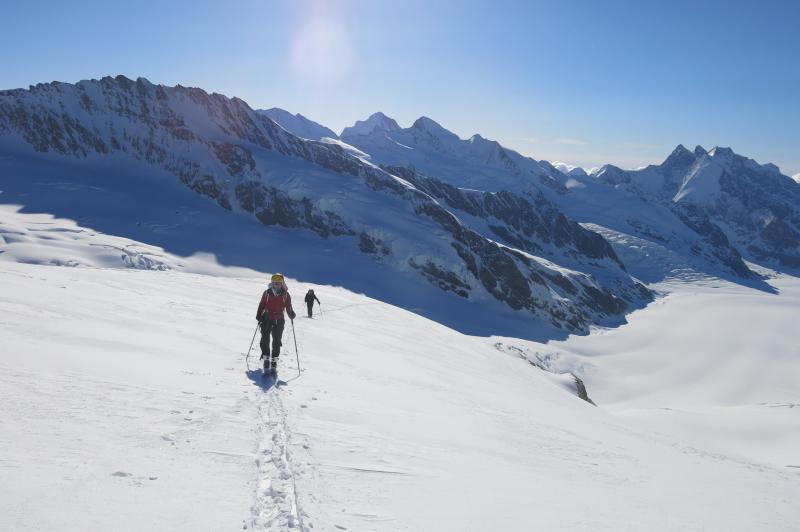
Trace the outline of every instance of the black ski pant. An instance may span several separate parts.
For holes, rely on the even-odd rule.
[[[310,318],[313,317],[313,307],[314,303],[312,300],[311,302],[307,302],[308,317]]]
[[[266,319],[261,321],[261,338],[260,345],[263,359],[268,360],[270,355],[270,334],[272,338],[272,346],[271,355],[273,359],[272,363],[273,367],[277,367],[277,359],[280,354],[280,349],[282,345],[281,339],[285,324],[285,320],[270,320]]]

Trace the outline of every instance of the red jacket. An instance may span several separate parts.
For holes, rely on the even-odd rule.
[[[257,319],[260,319],[266,310],[266,319],[273,320],[284,320],[284,309],[286,310],[290,318],[293,319],[295,315],[291,303],[291,297],[287,290],[280,294],[273,293],[272,289],[267,289],[263,294],[258,307],[257,314]]]

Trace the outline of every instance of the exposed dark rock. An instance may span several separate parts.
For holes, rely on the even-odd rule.
[[[592,286],[583,286],[584,295],[581,299],[585,304],[591,308],[596,309],[608,316],[620,314],[626,310],[627,304],[622,300],[613,295],[607,288],[599,289]]]
[[[687,203],[674,203],[672,209],[684,223],[702,237],[704,242],[708,244],[712,256],[730,269],[730,271],[743,278],[750,278],[755,275],[744,263],[740,254],[730,243],[724,232],[710,220],[707,214],[698,206]],[[697,254],[702,254],[705,250],[695,245],[692,250]]]
[[[556,273],[547,274],[548,279],[561,288],[570,295],[574,295],[578,293],[578,289],[564,276]],[[540,284],[544,284],[543,280]]]
[[[309,229],[323,237],[333,236],[353,235],[357,234],[336,214],[329,211],[320,212],[307,197],[297,200],[291,198],[274,187],[266,187],[261,183],[253,181],[247,181],[239,184],[235,190],[235,196],[241,208],[254,214],[264,225],[279,225],[284,227]]]
[[[359,236],[359,249],[364,253],[376,255],[380,254],[385,257],[391,254],[391,250],[389,246],[384,243],[381,239],[373,237],[362,231]]]
[[[247,169],[251,172],[255,170],[256,164],[249,149],[229,143],[211,143],[217,159],[225,165],[231,176],[242,177]]]
[[[209,197],[217,201],[217,203],[227,210],[231,210],[231,205],[223,190],[216,181],[213,176],[206,174],[197,179],[193,179],[186,182],[189,187],[202,195]]]
[[[413,259],[409,259],[409,265],[414,268],[420,270],[428,280],[443,290],[452,292],[464,298],[468,298],[471,287],[466,282],[453,272],[444,269],[431,261],[428,261],[421,265],[417,264]]]
[[[462,190],[454,186],[417,173],[413,168],[398,166],[386,166],[385,170],[406,180],[433,197],[443,201],[450,207],[476,217],[489,221],[489,228],[506,243],[532,254],[542,253],[542,243],[571,248],[579,255],[592,258],[614,260],[624,271],[624,266],[609,243],[600,235],[584,228],[575,222],[570,220],[539,192],[531,199],[506,191],[494,193]],[[504,225],[492,223],[491,219],[501,221]]]
[[[578,397],[588,402],[593,405],[597,405],[590,398],[584,383],[580,378],[573,374],[571,374],[575,381]]]

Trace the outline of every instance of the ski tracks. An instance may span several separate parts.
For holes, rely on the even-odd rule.
[[[256,460],[258,475],[255,498],[251,511],[250,528],[257,531],[274,532],[289,530],[306,530],[303,521],[304,514],[298,503],[294,469],[290,452],[291,434],[287,422],[287,414],[279,391],[276,385],[263,392],[257,392],[254,400],[258,402],[259,420],[258,434],[259,438]]]

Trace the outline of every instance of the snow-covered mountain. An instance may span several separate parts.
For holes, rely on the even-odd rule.
[[[403,129],[393,120],[377,112],[365,121],[343,131],[341,139],[370,155],[372,161],[395,167],[404,166],[457,187],[491,192],[506,191],[536,202],[544,198],[569,217],[599,231],[612,231],[604,234],[614,242],[616,252],[625,256],[622,260],[627,263],[629,255],[635,263],[641,246],[627,238],[618,238],[620,234],[648,240],[663,250],[658,253],[672,253],[682,257],[679,265],[670,260],[669,269],[699,268],[745,280],[754,278],[755,274],[745,265],[739,252],[722,230],[702,210],[686,205],[674,206],[617,185],[627,182],[630,172],[608,165],[594,171],[590,175],[579,169],[559,168],[545,161],[537,161],[476,135],[465,141],[426,117],[418,119],[410,128]],[[644,267],[631,270],[636,276],[657,278],[669,275],[669,271],[652,273],[667,264],[650,261]]]
[[[437,179],[459,187],[494,192],[502,190],[517,192],[541,185],[562,189],[562,184],[555,181],[549,171],[534,160],[502,147],[498,142],[486,139],[477,134],[463,140],[428,117],[421,117],[409,128],[401,128],[396,121],[379,112],[343,131],[340,138],[371,156],[372,160],[381,164],[396,166],[412,166],[417,170]]]
[[[410,128],[402,128],[393,120],[378,112],[368,119],[342,131],[342,140],[369,154],[374,162],[395,166],[406,166],[455,186],[495,192],[504,190],[528,197],[545,197],[571,218],[600,230],[609,230],[649,241],[669,252],[685,257],[683,266],[710,270],[745,280],[757,277],[744,262],[743,257],[773,267],[796,269],[800,263],[800,187],[771,164],[760,165],[725,148],[716,148],[708,152],[699,146],[693,153],[680,145],[662,164],[635,170],[624,170],[608,164],[588,173],[583,169],[559,163],[533,160],[476,135],[466,141],[426,117],[419,118]],[[631,239],[615,238],[606,233],[615,242],[618,254],[630,255],[623,245]],[[648,272],[633,270],[635,274],[647,276]]]
[[[462,306],[452,295],[473,304],[494,300],[504,303],[503,319],[520,311],[536,314],[546,323],[571,330],[585,330],[588,324],[619,317],[652,297],[634,278],[654,281],[693,270],[758,283],[743,257],[774,267],[798,267],[798,185],[771,165],[759,165],[726,149],[688,151],[680,145],[662,164],[632,171],[607,165],[590,173],[525,157],[477,134],[465,140],[424,116],[407,129],[380,112],[342,131],[341,138],[308,119],[277,109],[255,112],[242,101],[179,86],[171,88],[119,77],[70,84],[56,83],[0,93],[0,143],[20,175],[57,155],[77,168],[96,169],[108,164],[130,167],[132,163],[178,176],[187,187],[216,201],[223,209],[253,217],[265,225],[311,231],[326,241],[341,240],[354,253],[366,255],[375,273],[424,281],[449,295],[437,315],[449,314],[443,307]],[[394,302],[418,308],[397,293]],[[300,136],[324,138],[323,143]]]
[[[309,248],[292,250],[297,256],[312,257],[335,241],[341,252],[326,256],[325,265],[303,265],[300,269],[319,279],[327,275],[320,270],[348,271],[341,281],[460,327],[475,322],[474,332],[510,324],[522,335],[551,327],[578,332],[597,322],[617,322],[627,312],[652,299],[651,293],[626,272],[622,263],[602,237],[572,222],[543,196],[531,196],[533,202],[517,196],[463,195],[432,177],[409,180],[377,166],[336,141],[318,142],[299,138],[239,100],[193,88],[156,86],[141,78],[135,81],[120,76],[71,84],[54,83],[0,93],[0,149],[6,158],[2,185],[7,191],[6,201],[18,201],[33,209],[46,199],[30,197],[39,173],[81,190],[73,209],[60,202],[63,215],[82,216],[80,205],[93,202],[79,196],[127,187],[157,202],[173,183],[164,175],[175,175],[186,187],[215,201],[219,207],[271,227],[281,227],[296,234],[310,232],[319,237]],[[453,140],[457,149],[469,151],[473,161],[505,167],[505,152],[498,144],[476,137],[467,141]],[[142,240],[164,243],[165,232],[176,231],[161,212],[176,208],[166,200],[148,225],[159,229]],[[420,119],[412,130],[421,140],[436,136],[443,143],[453,141],[430,121]],[[298,265],[283,252],[267,253],[272,271]],[[361,130],[393,130],[393,121],[375,115]],[[548,213],[546,221],[520,215],[538,210]],[[199,245],[216,250],[207,231]],[[270,246],[273,235],[264,232],[263,246]],[[219,220],[218,212],[198,214]],[[450,195],[447,204],[433,196]],[[221,223],[236,225],[233,215]],[[236,245],[228,236],[223,246]],[[121,213],[115,214],[118,229]]]
[[[663,163],[634,171],[607,170],[599,173],[596,178],[614,186],[621,186],[643,197],[669,206],[690,225],[695,221],[706,226],[715,225],[719,230],[718,239],[727,238],[743,254],[754,261],[781,268],[800,269],[800,184],[784,174],[773,164],[758,164],[753,160],[736,154],[729,148],[716,147],[708,151],[699,146],[692,152],[680,144]]]
[[[270,118],[283,128],[298,137],[313,140],[320,140],[323,138],[338,138],[334,132],[326,127],[298,113],[293,115],[287,111],[279,108],[273,108],[266,110],[255,110],[259,113]]]
[[[564,163],[557,161],[552,162],[553,167],[565,175],[570,176],[584,177],[588,176],[590,172],[581,167]],[[540,161],[540,163],[544,163],[547,161]]]

